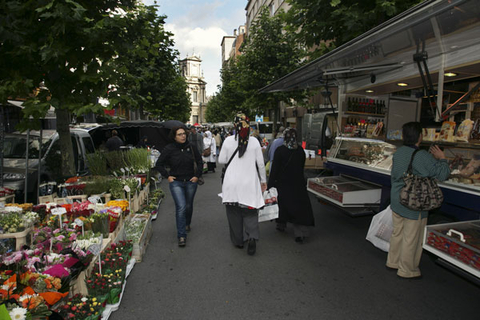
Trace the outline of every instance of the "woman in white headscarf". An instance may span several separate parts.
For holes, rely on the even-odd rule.
[[[229,222],[230,236],[232,243],[239,248],[243,248],[246,241],[248,244],[247,254],[254,255],[256,251],[256,242],[259,238],[258,209],[262,208],[265,204],[263,197],[263,193],[266,189],[266,176],[261,146],[257,139],[249,135],[250,131],[249,120],[244,114],[238,114],[235,118],[234,122],[235,128],[235,135],[227,137],[223,143],[218,160],[220,164],[225,164],[226,166],[224,178],[222,186],[222,203],[225,204],[227,217]]]
[[[211,132],[207,130],[204,134],[203,142],[204,146],[204,150],[203,155],[202,157],[204,162],[207,163],[207,172],[211,171],[215,173],[216,161],[216,144],[215,140],[212,136]]]

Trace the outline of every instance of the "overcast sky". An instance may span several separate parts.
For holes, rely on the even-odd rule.
[[[157,0],[159,14],[167,16],[166,23],[166,29],[174,34],[175,47],[180,53],[180,58],[182,59],[194,53],[202,59],[202,68],[207,85],[206,89],[207,95],[211,95],[217,91],[217,87],[220,83],[221,53],[221,43],[223,36],[229,35],[233,35],[233,31],[245,23],[245,7],[248,1],[235,0]],[[145,4],[150,5],[154,3],[154,0],[142,0]]]

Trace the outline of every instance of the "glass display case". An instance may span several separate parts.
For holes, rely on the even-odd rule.
[[[316,195],[317,196],[343,207],[362,207],[379,204],[381,196],[381,189],[379,186],[343,176],[334,176],[330,177],[320,177],[307,179],[307,190]]]
[[[329,154],[328,161],[352,164],[353,163],[361,167],[372,168],[377,169],[383,173],[389,173],[391,169],[393,154],[397,148],[393,145],[381,140],[343,137],[337,137],[334,144],[331,149]]]
[[[424,249],[433,253],[439,257],[460,268],[480,278],[480,220],[470,221],[425,226],[426,228],[423,244]]]
[[[446,157],[449,162],[451,173],[450,177],[446,181],[442,182],[442,185],[464,189],[466,189],[477,192],[480,192],[480,146],[475,144],[459,143],[439,143],[439,145],[444,151]],[[428,147],[431,143],[427,144],[422,144],[421,147],[425,145]]]

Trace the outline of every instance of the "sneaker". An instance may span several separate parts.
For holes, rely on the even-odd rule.
[[[256,240],[254,239],[249,239],[248,244],[248,246],[247,251],[248,255],[254,255],[256,251]]]
[[[191,229],[190,225],[187,225],[186,228],[186,232],[190,232],[191,230]]]
[[[178,241],[178,246],[180,247],[184,247],[186,244],[186,238],[184,237],[180,237]]]

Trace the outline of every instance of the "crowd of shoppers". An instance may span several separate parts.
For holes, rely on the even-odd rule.
[[[268,188],[276,187],[278,194],[279,216],[276,220],[276,230],[286,233],[288,224],[292,224],[295,242],[304,243],[308,238],[311,229],[315,224],[313,213],[304,175],[305,153],[297,138],[297,131],[293,128],[279,128],[276,138],[270,142],[267,151],[263,152],[261,142],[251,134],[249,119],[243,114],[237,114],[234,120],[234,131],[230,133],[216,130],[200,132],[195,128],[178,127],[171,130],[170,136],[173,141],[165,147],[155,167],[168,181],[170,190],[175,203],[178,245],[185,246],[193,215],[193,202],[199,179],[205,164],[209,171],[215,172],[216,162],[224,165],[224,173],[221,196],[222,202],[225,206],[231,241],[235,247],[243,249],[246,243],[248,255],[254,255],[259,237],[258,211],[265,205],[263,195],[267,187],[266,162],[270,161],[271,167],[268,183]],[[422,250],[422,241],[428,212],[410,210],[402,205],[398,196],[404,185],[403,177],[414,151],[418,149],[422,139],[422,128],[419,122],[410,122],[403,126],[403,146],[397,149],[393,157],[393,166],[391,174],[391,204],[393,219],[393,232],[386,264],[387,268],[396,271],[400,278],[421,278],[419,266]],[[424,177],[432,177],[442,181],[448,178],[450,170],[443,151],[437,146],[431,146],[429,151],[421,150],[416,154],[412,163],[414,174]]]

